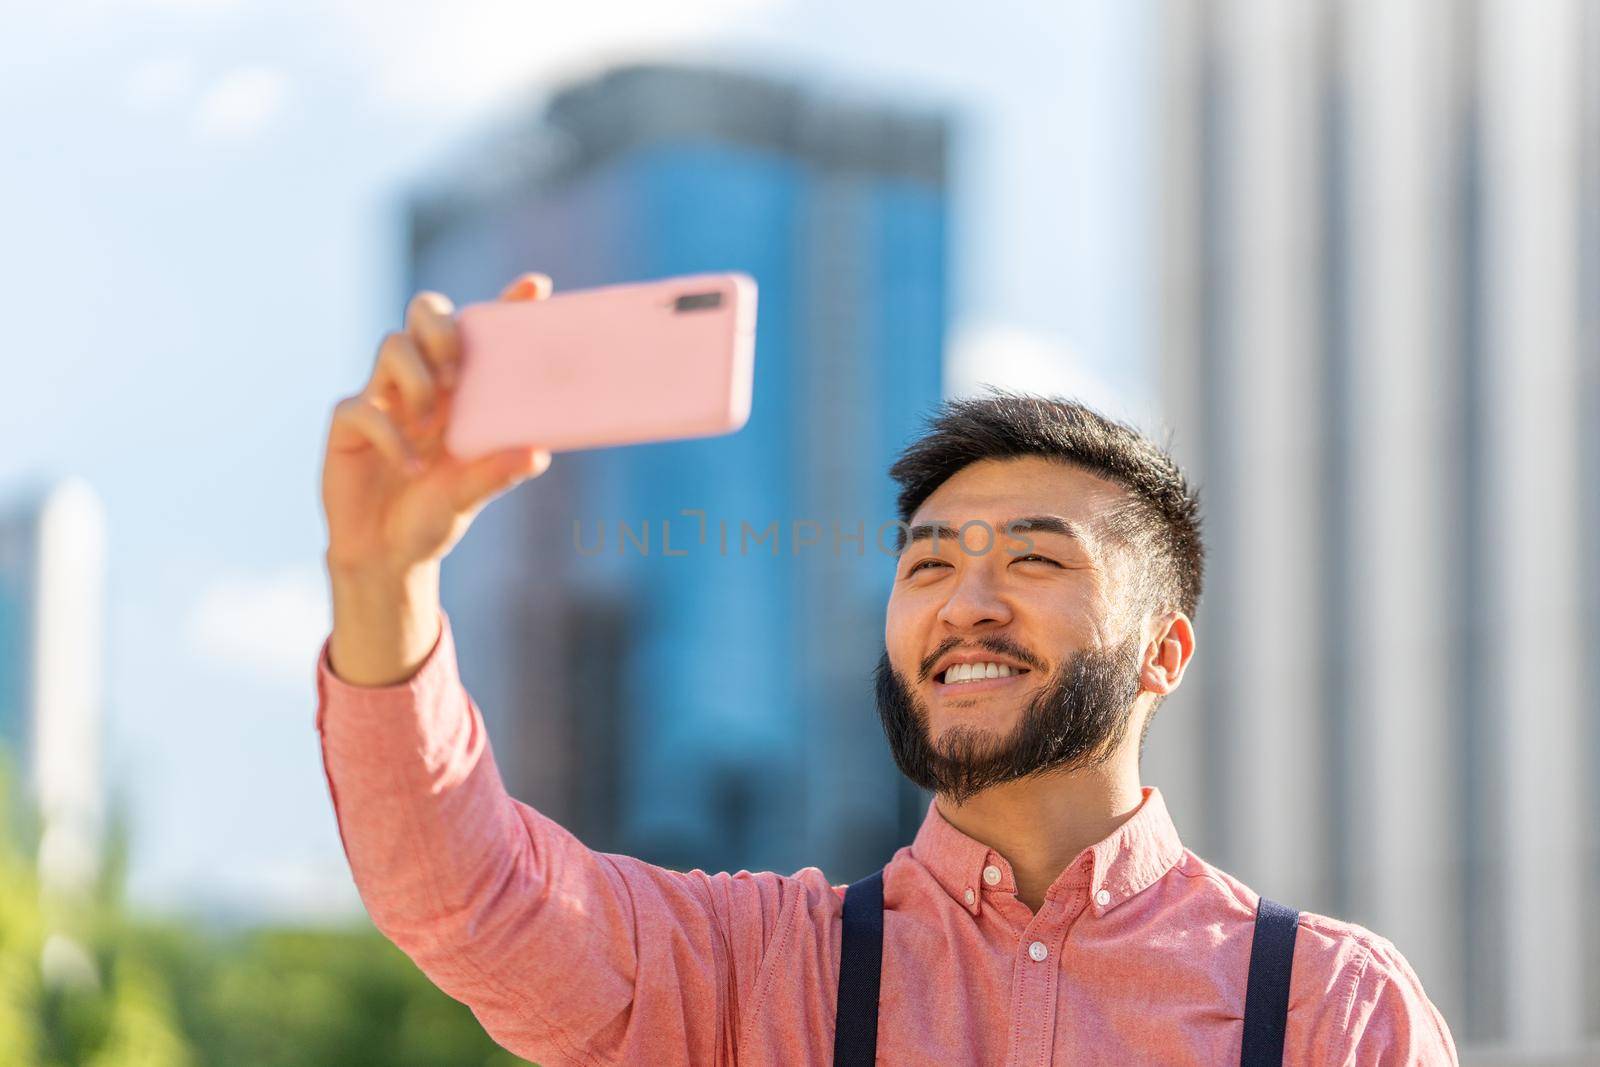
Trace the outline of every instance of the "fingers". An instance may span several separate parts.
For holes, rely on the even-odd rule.
[[[522,481],[543,473],[550,465],[552,457],[549,451],[535,447],[518,447],[479,458],[468,463],[455,484],[455,504],[461,512],[475,512],[494,498]]]
[[[414,295],[406,308],[404,333],[409,336],[429,371],[431,380],[437,389],[452,390],[459,379],[460,343],[453,302],[443,294],[425,290]],[[548,296],[554,287],[549,275],[538,272],[526,272],[508,285],[500,294],[501,300],[536,300]]]
[[[548,275],[538,272],[528,272],[521,275],[501,292],[499,300],[531,300],[542,299],[550,295],[553,289],[553,281]]]
[[[388,332],[380,344],[371,379],[361,393],[343,401],[336,407],[331,448],[347,451],[371,444],[398,466],[415,472],[424,468],[422,453],[431,455],[453,389],[459,379],[461,347],[453,303],[441,293],[426,290],[416,293],[406,307],[404,330]],[[524,479],[543,472],[551,460],[547,451],[523,448],[487,457],[465,475],[460,490],[464,498],[478,505]],[[508,285],[500,294],[502,301],[536,300],[549,296],[554,286],[548,274],[527,271]]]
[[[420,421],[433,411],[437,399],[435,375],[426,361],[415,338],[407,332],[390,332],[381,342],[373,376],[365,392],[384,404],[387,387],[392,385],[401,398],[405,421]]]
[[[447,389],[453,388],[457,379],[460,350],[453,303],[443,294],[430,291],[416,293],[408,305],[405,318],[405,332],[411,336],[425,360],[440,388]]]
[[[421,469],[422,464],[403,435],[388,414],[382,410],[371,395],[359,394],[343,399],[335,408],[329,446],[331,451],[352,451],[367,445],[375,448],[399,468],[415,473]]]

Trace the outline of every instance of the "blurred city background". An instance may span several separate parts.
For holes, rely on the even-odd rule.
[[[443,571],[465,681],[486,715],[509,788],[599,847],[683,869],[823,869],[837,885],[869,872],[910,839],[929,802],[892,767],[871,700],[893,560],[872,544],[894,501],[886,466],[940,400],[991,384],[1077,397],[1168,442],[1203,493],[1210,557],[1193,667],[1152,728],[1141,777],[1162,789],[1186,845],[1273,899],[1363,924],[1396,942],[1449,1022],[1468,1064],[1600,1064],[1600,694],[1581,665],[1600,618],[1600,571],[1583,533],[1600,523],[1600,7],[1575,0],[1274,0],[852,5],[829,0],[691,0],[673,5],[102,0],[10,11],[0,46],[0,290],[6,295],[8,415],[0,419],[0,868],[0,1062],[24,1064],[507,1064],[464,1009],[436,991],[366,922],[343,860],[313,731],[315,655],[330,625],[317,478],[331,406],[365,381],[379,341],[419,287],[473,303],[530,269],[567,289],[701,271],[746,270],[760,283],[754,412],[732,437],[558,456],[548,474],[488,508]],[[649,525],[655,551],[620,551],[618,528]],[[781,537],[739,552],[740,523]],[[665,523],[685,556],[661,553]]]

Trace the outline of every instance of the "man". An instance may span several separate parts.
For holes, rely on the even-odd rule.
[[[417,294],[403,329],[385,337],[369,386],[338,404],[330,428],[323,487],[335,623],[318,661],[318,730],[342,838],[361,895],[376,925],[510,1050],[545,1064],[823,1064],[848,1055],[890,1064],[1232,1064],[1245,1060],[1317,1065],[1455,1064],[1452,1034],[1395,945],[1358,925],[1278,907],[1182,846],[1158,789],[1140,784],[1138,754],[1157,704],[1178,687],[1193,652],[1203,559],[1197,502],[1171,459],[1135,432],[1073,403],[1005,394],[952,404],[895,465],[903,530],[877,678],[878,709],[899,768],[936,794],[915,840],[848,896],[814,867],[793,874],[681,872],[590,850],[556,823],[505,794],[477,707],[459,682],[449,621],[438,602],[439,564],[487,501],[548,467],[549,453],[522,448],[461,464],[440,447],[458,352],[451,304],[437,293]],[[551,279],[526,274],[502,298],[543,299]]]

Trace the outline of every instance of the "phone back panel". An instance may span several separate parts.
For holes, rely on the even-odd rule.
[[[460,370],[444,444],[457,458],[469,458],[513,446],[534,445],[559,451],[719,435],[740,429],[748,419],[752,401],[756,284],[748,275],[729,271],[555,293],[543,300],[484,302],[463,307],[456,315],[462,349]]]

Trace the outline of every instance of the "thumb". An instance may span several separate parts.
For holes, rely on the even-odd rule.
[[[456,486],[456,505],[462,511],[475,511],[524,480],[542,474],[552,464],[551,452],[537,447],[521,446],[480,457],[468,463],[461,473]]]

